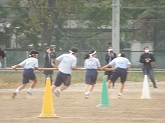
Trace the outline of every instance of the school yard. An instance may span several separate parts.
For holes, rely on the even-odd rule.
[[[73,84],[65,91],[61,93],[60,98],[57,98],[54,94],[53,97],[54,110],[55,114],[59,116],[59,118],[37,118],[41,113],[43,101],[44,93],[45,88],[35,88],[32,96],[26,95],[26,89],[19,93],[15,99],[11,99],[11,95],[15,89],[0,89],[0,123],[165,123],[165,82],[162,81],[157,83],[159,88],[155,89],[153,88],[151,82],[149,84],[149,88],[151,99],[141,99],[142,93],[142,82],[138,82],[134,83],[127,81],[123,96],[123,99],[118,99],[117,95],[120,87],[120,83],[116,83],[115,88],[113,89],[109,89],[109,99],[110,103],[109,107],[97,107],[100,103],[102,88],[102,83],[98,83],[95,88],[89,99],[84,99],[84,84],[80,83]]]

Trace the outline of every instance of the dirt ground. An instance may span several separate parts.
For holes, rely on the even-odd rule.
[[[45,88],[35,88],[32,96],[26,95],[26,89],[19,93],[15,99],[11,99],[11,95],[15,89],[0,89],[0,123],[60,123],[143,123],[165,123],[165,82],[158,82],[158,88],[156,89],[152,88],[152,84],[150,82],[149,92],[150,90],[151,99],[141,99],[142,93],[142,83],[135,83],[127,82],[123,95],[123,99],[118,99],[117,95],[120,87],[120,83],[116,83],[115,88],[113,89],[109,89],[109,99],[110,103],[109,107],[97,107],[100,103],[102,88],[102,84],[97,84],[94,90],[89,99],[84,99],[84,84],[79,84],[71,85],[67,90],[62,92],[59,99],[53,95],[53,101],[55,114],[59,116],[59,118],[37,118],[41,113],[43,101],[44,93]]]

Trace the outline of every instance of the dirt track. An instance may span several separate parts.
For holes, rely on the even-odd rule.
[[[53,95],[53,99],[55,114],[61,117],[57,118],[37,118],[41,113],[44,92],[44,88],[40,89],[35,88],[32,96],[26,95],[26,89],[17,95],[16,99],[11,99],[12,92],[15,90],[11,89],[0,89],[0,123],[55,123],[113,123],[135,123],[133,122],[140,123],[165,123],[165,82],[158,82],[158,89],[154,89],[150,85],[150,91],[151,99],[140,99],[142,92],[142,83],[130,83],[128,82],[124,91],[124,95],[123,99],[118,99],[117,94],[119,90],[120,84],[116,83],[115,89],[110,89],[109,92],[110,107],[95,107],[100,104],[100,100],[101,90],[102,84],[97,84],[94,90],[89,99],[84,99],[84,89],[82,84],[77,84],[70,86],[68,90],[62,92],[60,98],[58,98]]]

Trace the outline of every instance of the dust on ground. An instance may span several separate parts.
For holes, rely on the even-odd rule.
[[[158,88],[155,90],[150,82],[149,90],[151,99],[141,99],[142,93],[142,83],[137,83],[127,82],[125,88],[122,99],[118,99],[117,95],[120,87],[120,83],[116,83],[114,89],[108,89],[109,99],[109,107],[96,107],[100,104],[102,89],[102,84],[96,84],[94,90],[89,99],[84,99],[84,84],[75,84],[70,86],[67,90],[62,92],[59,99],[53,94],[54,113],[60,117],[58,118],[37,118],[41,113],[43,102],[44,92],[45,88],[34,88],[32,97],[26,94],[26,89],[22,91],[17,95],[15,99],[11,99],[11,95],[15,89],[0,89],[0,123],[55,123],[53,122],[60,123],[119,123],[135,123],[133,122],[140,123],[165,123],[165,82],[158,82]]]

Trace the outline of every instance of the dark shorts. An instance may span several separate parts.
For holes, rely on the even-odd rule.
[[[110,81],[115,82],[118,78],[119,76],[121,80],[121,83],[124,83],[126,81],[127,75],[127,70],[122,68],[116,68],[113,73],[109,80],[112,80]]]
[[[56,79],[54,83],[55,86],[58,87],[63,83],[65,86],[70,86],[71,80],[71,75],[70,74],[66,74],[59,71],[57,74]]]
[[[34,75],[34,71],[31,67],[31,69],[24,69],[23,75],[23,79],[22,83],[25,84],[29,83],[29,80],[35,80],[36,78],[35,73]]]
[[[98,73],[96,69],[88,69],[86,70],[86,74],[85,78],[86,84],[91,84],[89,85],[94,84],[95,84],[97,79]]]

